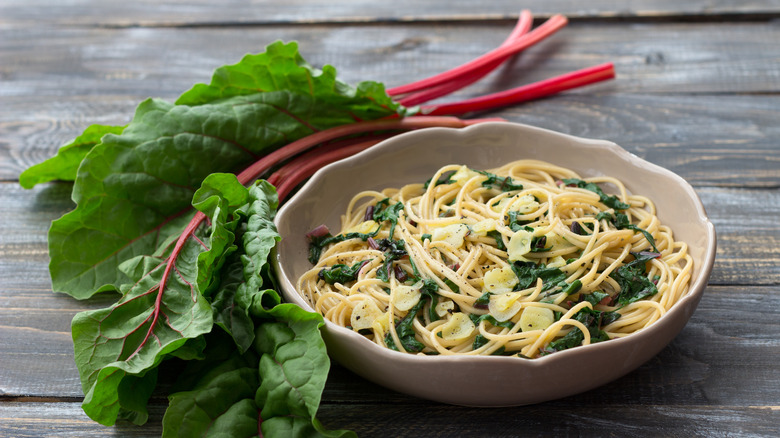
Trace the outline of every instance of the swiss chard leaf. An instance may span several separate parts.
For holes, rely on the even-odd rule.
[[[229,341],[225,342],[218,332],[210,336],[204,360],[188,362],[187,366],[180,375],[177,386],[186,389],[169,395],[169,406],[163,418],[163,437],[202,436],[210,436],[253,437],[257,435],[257,407],[253,398],[259,385],[258,363],[259,359],[255,353],[249,352],[242,354],[233,349]]]
[[[201,263],[205,260],[215,260],[231,246],[234,235],[230,229],[236,227],[232,217],[238,206],[236,201],[247,198],[229,180],[246,192],[233,175],[210,175],[204,183],[204,190],[198,191],[192,203],[211,219],[211,226],[201,232],[198,239],[188,238],[177,258],[144,256],[129,260],[122,268],[131,278],[132,285],[118,302],[108,308],[78,313],[72,323],[75,357],[85,395],[83,410],[93,419],[102,424],[111,425],[119,418],[129,418],[141,424],[146,420],[145,403],[139,403],[135,394],[142,385],[128,385],[127,382],[154,375],[156,367],[168,355],[175,355],[188,341],[211,331],[213,323],[212,308],[200,289],[201,270],[212,268]]]
[[[571,179],[564,179],[563,181],[565,184],[588,190],[598,194],[602,203],[615,210],[625,210],[631,207],[630,205],[621,201],[615,195],[607,195],[596,183],[590,183],[580,179],[573,178]]]
[[[486,171],[476,170],[476,172],[486,176],[488,178],[482,182],[482,186],[486,188],[494,188],[504,192],[517,191],[522,190],[523,188],[522,184],[514,182],[514,181],[510,176],[502,177]]]
[[[619,319],[620,314],[616,312],[606,312],[587,308],[583,308],[572,317],[582,323],[588,329],[591,343],[606,341],[610,337],[600,328]],[[556,340],[549,343],[543,350],[542,354],[547,354],[575,347],[581,345],[584,338],[584,333],[576,327],[564,336]]]
[[[519,282],[515,287],[515,290],[522,290],[530,287],[536,282],[537,278],[541,278],[543,282],[542,290],[545,291],[554,287],[566,279],[566,274],[558,268],[550,268],[543,266],[538,266],[531,262],[516,262],[510,266],[518,278]]]
[[[259,368],[261,383],[255,397],[256,404],[262,408],[260,412],[262,437],[313,436],[331,436],[335,437],[354,436],[354,433],[347,431],[326,431],[315,417],[320,402],[330,364],[319,330],[323,323],[322,317],[318,314],[307,312],[292,304],[281,304],[268,311],[268,315],[275,317],[277,322],[267,322],[258,326],[254,345],[257,352],[261,353]]]
[[[71,141],[60,147],[56,155],[23,171],[19,177],[19,182],[22,187],[29,189],[38,184],[55,180],[74,181],[76,177],[78,167],[85,156],[95,145],[99,144],[102,137],[107,134],[119,134],[123,131],[124,126],[91,125],[83,131],[83,133]]]
[[[478,315],[476,314],[469,314],[470,318],[475,325],[479,325],[480,321],[485,321],[496,327],[509,328],[514,327],[515,323],[510,320],[505,321],[501,322],[496,320],[495,317],[489,314]]]
[[[487,236],[492,237],[495,241],[497,250],[498,249],[504,251],[507,249],[505,244],[504,243],[502,234],[498,231],[496,230],[492,230],[487,232]]]
[[[343,264],[336,264],[328,268],[322,269],[318,274],[319,278],[323,279],[327,283],[331,284],[338,283],[344,284],[351,281],[354,281],[357,277],[360,270],[367,261],[359,261],[350,266]]]
[[[273,291],[268,291],[265,271],[268,266],[268,259],[271,251],[280,237],[272,221],[278,204],[278,200],[274,187],[265,181],[261,181],[248,189],[249,203],[247,207],[245,224],[240,230],[240,239],[236,240],[241,249],[230,259],[222,277],[219,291],[216,295],[212,304],[214,311],[214,321],[233,337],[239,351],[244,352],[250,347],[254,339],[254,324],[249,313],[259,313],[265,306],[272,307],[279,303],[279,296]]]
[[[641,233],[657,254],[659,252],[655,245],[655,240],[651,233],[635,225],[630,223],[627,215],[623,213],[615,213],[614,215],[608,212],[600,212],[596,217],[597,220],[605,219],[613,224],[618,229],[629,229]]]
[[[397,260],[408,255],[408,254],[405,248],[405,244],[403,240],[381,239],[377,241],[377,243],[380,250],[384,251],[384,260],[382,266],[377,271],[377,278],[385,282],[389,282],[389,278],[391,274],[392,267],[392,263]]]
[[[424,301],[420,300],[396,326],[396,332],[403,347],[407,352],[421,352],[425,346],[415,338],[413,323],[417,315],[424,305]],[[398,351],[400,350],[396,344],[391,334],[389,332],[385,338],[385,343],[388,348]]]
[[[53,289],[83,299],[97,292],[115,289],[128,278],[117,274],[118,263],[135,256],[152,253],[160,242],[181,231],[181,227],[189,218],[189,204],[193,194],[207,175],[217,172],[235,172],[270,151],[319,130],[351,123],[358,119],[368,120],[397,114],[401,107],[391,102],[380,86],[374,83],[361,84],[355,89],[339,83],[332,68],[316,71],[298,61],[299,56],[294,44],[273,53],[273,62],[283,62],[284,67],[252,70],[258,77],[252,80],[286,84],[284,89],[251,93],[228,91],[216,94],[199,87],[181,97],[182,104],[176,105],[157,99],[150,99],[140,104],[133,119],[120,135],[107,134],[84,156],[75,180],[72,196],[77,205],[75,209],[53,223],[49,233],[50,267]],[[268,48],[274,50],[284,45],[277,43]],[[241,82],[228,77],[227,83]],[[224,89],[246,88],[240,85]]]
[[[405,208],[403,204],[399,202],[389,206],[390,198],[386,198],[376,203],[373,216],[373,220],[379,223],[384,222],[390,222],[389,239],[393,239],[395,227],[396,227],[399,217],[399,212]]]
[[[620,305],[624,305],[655,295],[658,291],[656,285],[647,277],[646,270],[646,262],[651,259],[655,258],[658,254],[634,254],[635,260],[625,264],[609,275],[620,285],[620,291],[616,297],[616,302]]]

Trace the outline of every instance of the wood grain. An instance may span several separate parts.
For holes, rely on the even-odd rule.
[[[303,56],[315,66],[330,64],[337,67],[341,78],[349,83],[375,79],[393,87],[460,65],[498,46],[510,32],[512,25],[475,22],[462,24],[345,26],[265,27],[246,29],[238,27],[126,29],[35,27],[20,29],[0,28],[0,95],[5,98],[31,96],[58,98],[99,94],[173,98],[197,82],[207,81],[217,66],[235,63],[246,53],[258,53],[275,40],[298,41]],[[550,38],[529,49],[490,80],[485,80],[469,88],[465,96],[518,85],[604,62],[615,62],[618,79],[607,86],[587,89],[618,94],[776,93],[780,88],[778,60],[780,29],[771,23],[702,23],[640,24],[618,23],[571,24]]]

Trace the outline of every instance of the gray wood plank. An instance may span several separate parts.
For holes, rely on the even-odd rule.
[[[736,2],[725,0],[693,0],[684,2],[672,0],[644,0],[628,2],[617,2],[610,0],[590,0],[585,4],[575,0],[527,0],[523,2],[508,0],[493,0],[489,2],[475,2],[467,0],[431,1],[400,0],[391,2],[378,2],[366,0],[303,0],[258,2],[233,0],[228,5],[201,0],[189,1],[181,0],[121,2],[115,1],[99,2],[80,0],[64,3],[51,0],[7,0],[0,5],[0,24],[26,25],[41,23],[74,26],[182,26],[226,24],[304,24],[325,22],[338,23],[361,23],[383,21],[443,21],[501,20],[516,17],[521,8],[527,8],[542,17],[560,13],[576,19],[677,18],[736,17],[771,17],[780,12],[780,3],[776,0],[749,0]]]
[[[362,438],[391,436],[400,437],[426,436],[435,437],[468,436],[473,437],[566,436],[601,437],[606,436],[702,436],[776,437],[780,431],[780,411],[775,408],[759,406],[700,406],[683,408],[665,405],[638,405],[626,407],[607,403],[576,407],[552,403],[512,408],[477,409],[428,403],[374,403],[356,402],[345,404],[326,403],[322,405],[318,415],[326,427],[352,429]],[[78,403],[0,402],[0,437],[29,438],[43,436],[76,437],[118,436],[125,437],[160,437],[162,406],[152,405],[150,422],[140,428],[125,423],[109,428],[93,423],[83,414]]]
[[[102,95],[173,98],[195,83],[207,81],[218,66],[237,62],[245,53],[258,53],[275,40],[298,41],[302,55],[315,66],[330,64],[336,66],[342,79],[350,83],[366,80],[382,81],[388,86],[396,86],[437,73],[464,63],[498,46],[509,33],[512,26],[470,22],[427,26],[417,24],[362,26],[357,25],[241,28],[127,29],[32,27],[20,29],[0,28],[0,63],[3,67],[0,94],[5,99],[36,96],[50,98],[50,104],[66,96],[87,96]],[[616,81],[590,88],[588,94],[597,91],[620,94],[776,93],[780,88],[779,48],[780,28],[770,23],[719,24],[715,23],[637,24],[619,22],[571,24],[549,39],[529,49],[495,76],[472,86],[460,96],[469,96],[504,89],[605,62],[614,62],[618,77]]]

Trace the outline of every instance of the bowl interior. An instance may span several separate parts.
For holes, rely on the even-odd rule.
[[[611,142],[579,138],[525,125],[498,122],[475,125],[464,129],[432,128],[400,135],[359,154],[321,169],[278,213],[276,223],[282,237],[274,259],[285,299],[311,310],[295,289],[296,280],[311,266],[307,260],[308,244],[305,234],[318,225],[325,224],[335,232],[340,228],[340,219],[350,199],[361,190],[380,189],[428,180],[443,164],[464,164],[477,169],[495,168],[510,161],[528,158],[548,161],[574,170],[583,177],[606,175],[619,178],[630,192],[645,195],[655,202],[659,219],[673,229],[676,239],[687,243],[694,262],[694,270],[688,295],[651,327],[629,337],[564,351],[537,359],[523,361],[502,357],[424,357],[399,353],[381,348],[350,330],[326,322],[325,339],[331,354],[345,366],[372,380],[403,392],[452,403],[476,405],[506,405],[532,403],[572,394],[606,382],[627,373],[660,351],[682,328],[695,308],[709,277],[715,254],[715,232],[696,193],[690,185],[674,173],[636,157]],[[563,385],[557,391],[548,389],[544,392],[525,391],[516,396],[497,397],[489,392],[505,391],[513,380],[504,376],[496,381],[494,388],[483,382],[473,388],[473,394],[442,390],[442,382],[428,369],[447,364],[455,374],[498,363],[502,372],[517,374],[517,368],[522,367],[535,373],[555,373],[555,366],[568,367],[574,361],[589,361],[595,365],[612,363],[608,372],[602,372],[588,385]],[[422,377],[410,383],[398,384],[397,380],[380,374],[394,371],[389,366],[415,368]]]

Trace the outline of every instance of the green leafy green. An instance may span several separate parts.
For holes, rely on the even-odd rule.
[[[386,222],[390,222],[389,239],[393,239],[394,231],[398,221],[400,211],[404,208],[403,204],[399,202],[389,206],[390,198],[386,198],[378,202],[377,201],[373,215],[373,220],[379,223]]]
[[[543,282],[542,291],[546,291],[558,285],[566,279],[566,274],[558,268],[551,268],[543,265],[539,266],[532,262],[514,262],[511,266],[519,281],[519,283],[515,286],[515,290],[522,290],[531,287],[540,278]]]
[[[620,285],[620,291],[616,297],[616,302],[621,305],[625,305],[654,295],[658,292],[656,285],[647,277],[646,270],[646,262],[656,257],[658,254],[634,254],[635,260],[625,264],[609,275]]]
[[[378,249],[384,252],[384,260],[382,266],[377,271],[377,278],[385,282],[389,282],[389,278],[392,273],[393,262],[407,255],[404,240],[381,239],[376,241]]]
[[[510,320],[505,321],[501,322],[496,320],[495,317],[489,314],[478,315],[476,314],[469,314],[469,317],[475,325],[479,325],[480,321],[484,321],[496,327],[508,328],[512,328],[515,324]]]
[[[22,187],[29,189],[38,184],[55,180],[74,181],[76,177],[79,165],[88,152],[96,145],[100,143],[102,137],[107,134],[119,134],[124,130],[124,126],[91,125],[80,135],[60,148],[55,156],[23,171],[19,177],[19,182]]]
[[[496,248],[503,251],[507,249],[504,243],[502,234],[498,231],[496,230],[492,230],[487,232],[487,237],[491,237],[495,240],[496,246]]]
[[[332,284],[337,283],[341,283],[343,284],[352,281],[356,279],[360,270],[367,261],[359,261],[350,266],[343,264],[336,264],[328,268],[322,269],[319,273],[319,278],[323,279],[326,283]]]
[[[609,340],[608,335],[600,328],[619,319],[620,314],[616,312],[607,312],[591,309],[586,307],[577,312],[572,318],[582,323],[588,330],[590,337],[590,342],[595,343]],[[584,339],[584,334],[580,329],[575,328],[562,337],[551,342],[543,349],[542,354],[547,354],[575,347],[581,345]]]
[[[131,122],[120,134],[106,133],[91,148],[79,165],[73,188],[73,199],[78,207],[53,223],[49,235],[50,270],[53,289],[83,299],[97,292],[116,289],[128,280],[116,267],[126,259],[154,252],[160,242],[179,233],[191,215],[190,200],[205,177],[214,172],[235,172],[270,151],[317,131],[362,120],[370,120],[399,113],[403,109],[387,96],[380,84],[367,82],[352,88],[338,81],[333,68],[313,69],[300,59],[295,43],[284,44],[279,42],[268,47],[265,54],[246,57],[241,63],[218,70],[211,85],[199,85],[183,95],[177,105],[157,99],[148,99],[139,105]],[[44,181],[43,171],[30,170],[27,179]],[[279,85],[267,91],[262,87],[271,83]]]
[[[423,350],[424,345],[416,339],[413,327],[413,322],[419,312],[422,308],[425,302],[420,300],[395,327],[397,335],[404,349],[408,352],[419,352]],[[388,333],[385,338],[385,343],[388,348],[398,351],[400,350],[396,344],[391,333]]]
[[[599,291],[595,291],[589,294],[585,294],[581,295],[583,301],[586,301],[595,306],[597,304],[601,302],[605,298],[609,297],[609,294]]]
[[[655,245],[655,241],[652,234],[634,224],[631,224],[626,214],[618,212],[614,214],[607,212],[602,212],[596,215],[596,219],[599,220],[605,219],[613,224],[618,229],[629,229],[641,233],[651,246],[656,253],[659,252]]]
[[[280,299],[275,291],[267,289],[268,279],[267,271],[270,252],[280,238],[273,223],[273,218],[278,204],[275,189],[265,181],[261,181],[249,188],[246,212],[242,209],[237,210],[242,218],[246,217],[244,226],[237,228],[236,245],[240,245],[240,250],[233,253],[228,261],[217,292],[212,303],[214,311],[214,321],[233,337],[240,352],[247,351],[254,339],[254,325],[250,317],[250,312],[259,313],[266,307],[272,307],[279,303]],[[234,176],[234,185],[240,186]]]
[[[108,308],[82,312],[73,317],[72,328],[76,363],[79,371],[85,396],[83,408],[89,417],[102,424],[112,425],[120,415],[142,425],[146,420],[145,403],[124,403],[126,397],[134,397],[139,388],[154,388],[153,371],[167,355],[174,353],[188,341],[211,331],[213,324],[212,307],[200,289],[200,271],[211,266],[202,262],[213,260],[230,247],[236,222],[231,219],[238,207],[233,200],[248,198],[246,194],[236,193],[235,185],[248,192],[233,176],[214,174],[204,182],[204,190],[196,193],[193,204],[210,217],[211,226],[201,231],[199,239],[187,239],[175,261],[169,261],[169,257],[141,256],[127,261],[121,267],[133,284],[117,303]],[[144,378],[143,383],[123,384],[127,376],[136,376],[129,379]],[[223,191],[217,190],[220,184],[227,188]],[[231,177],[234,185],[228,183]]]
[[[569,179],[563,179],[563,182],[567,185],[573,186],[591,191],[599,195],[601,202],[607,206],[616,210],[625,210],[631,207],[630,205],[619,200],[618,196],[611,195],[607,195],[597,184],[586,182],[580,179],[573,178]]]
[[[487,179],[482,182],[482,186],[486,188],[494,188],[506,192],[523,190],[522,184],[516,183],[510,176],[502,177],[486,171],[480,170],[474,170],[474,171],[483,175],[487,176]]]

